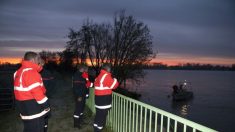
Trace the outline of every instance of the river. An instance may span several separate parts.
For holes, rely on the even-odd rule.
[[[235,113],[235,72],[227,71],[200,71],[166,70],[145,70],[146,75],[143,81],[140,86],[132,87],[131,91],[136,91],[142,94],[140,99],[141,101],[157,107],[166,111],[173,113],[182,117],[193,121],[211,128],[224,132],[229,132],[235,130]],[[172,85],[185,80],[191,83],[192,90],[194,94],[194,98],[188,101],[178,102],[174,102],[170,96],[172,91]]]

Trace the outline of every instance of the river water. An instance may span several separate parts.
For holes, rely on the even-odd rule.
[[[198,71],[164,70],[145,70],[146,75],[143,81],[140,86],[133,87],[130,89],[142,94],[141,101],[157,107],[166,111],[173,113],[182,117],[193,121],[211,128],[224,132],[233,132],[235,129],[235,72],[227,71]],[[191,89],[194,94],[194,98],[188,101],[178,102],[172,101],[171,95],[172,91],[171,86],[179,82],[186,80],[191,83]]]

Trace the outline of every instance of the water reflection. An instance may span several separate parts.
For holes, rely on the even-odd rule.
[[[172,101],[171,106],[175,114],[176,112],[178,116],[179,114],[181,117],[185,117],[186,118],[190,111],[191,103],[192,105],[192,100],[187,100],[189,101]]]

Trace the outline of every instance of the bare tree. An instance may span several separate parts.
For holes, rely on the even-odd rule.
[[[137,22],[134,18],[133,16],[127,16],[125,15],[125,11],[121,11],[121,12],[114,16],[114,26],[113,30],[114,34],[114,49],[111,57],[114,58],[113,61],[113,66],[115,67],[114,72],[114,74],[118,77],[122,77],[118,79],[120,80],[118,81],[123,81],[126,79],[136,79],[140,78],[144,76],[142,69],[142,65],[149,62],[151,59],[155,57],[155,55],[152,49],[152,37],[148,28],[146,24],[145,26],[142,22]]]
[[[79,55],[83,52],[87,58],[89,58],[91,64],[94,69],[98,71],[103,63],[111,63],[113,67],[113,73],[118,79],[121,83],[127,79],[131,79],[135,80],[144,76],[142,68],[142,65],[147,63],[156,56],[152,49],[152,37],[148,28],[148,27],[141,22],[136,21],[133,16],[126,16],[124,10],[115,15],[113,25],[104,23],[100,24],[94,23],[88,21],[82,26],[80,30],[76,32],[71,29],[69,35],[70,42],[68,42],[67,49]]]

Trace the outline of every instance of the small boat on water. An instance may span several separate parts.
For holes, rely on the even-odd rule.
[[[184,82],[180,82],[178,85],[174,85],[172,86],[173,90],[172,97],[173,101],[178,101],[189,100],[193,98],[193,92],[191,90],[191,83],[186,82],[185,80]]]

